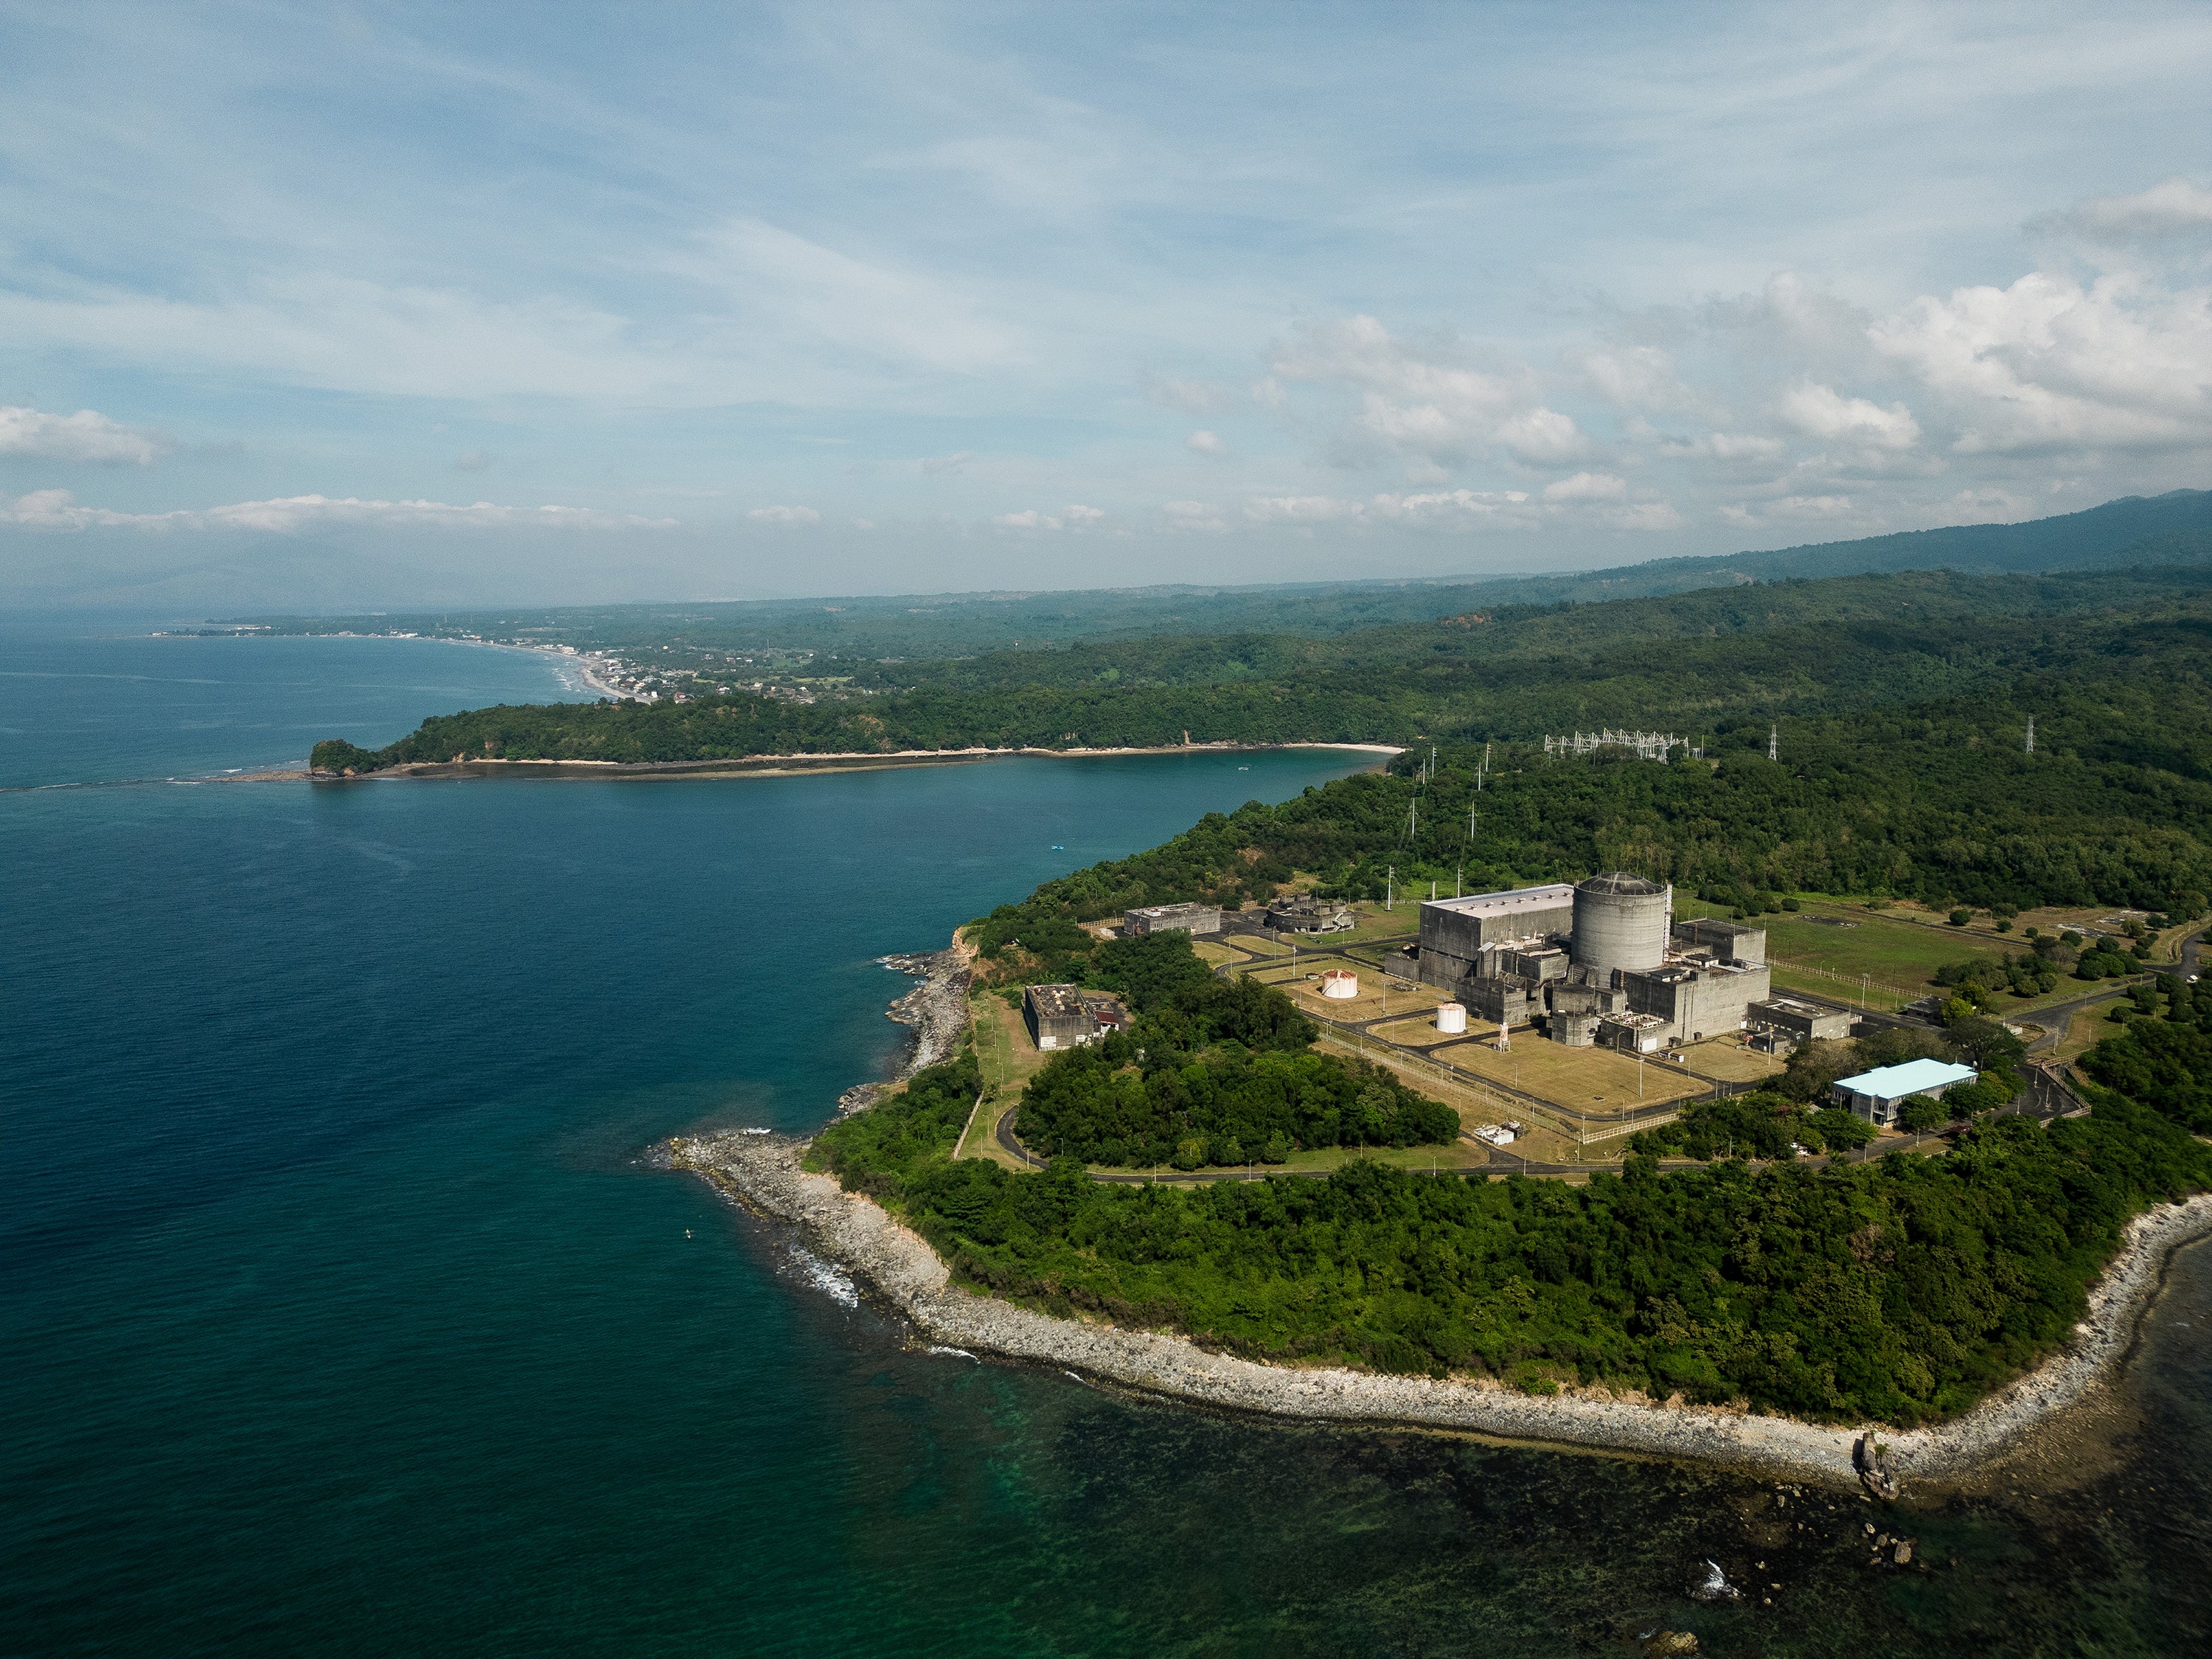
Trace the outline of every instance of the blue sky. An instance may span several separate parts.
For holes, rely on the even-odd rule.
[[[585,599],[1421,574],[1596,565],[2071,510],[2118,495],[2212,483],[2212,9],[2153,7],[860,6],[0,5],[0,603],[319,604]]]

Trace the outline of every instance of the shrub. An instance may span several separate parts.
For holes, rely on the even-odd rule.
[[[1954,908],[1949,914],[1948,920],[1949,925],[1957,927],[1965,927],[1972,920],[1972,913],[1968,908]]]

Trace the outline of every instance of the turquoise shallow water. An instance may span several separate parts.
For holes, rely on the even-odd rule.
[[[2068,1498],[2009,1493],[1912,1517],[1935,1573],[1873,1575],[1856,1545],[1858,1504],[1783,1541],[1761,1485],[1692,1470],[1428,1439],[1239,1423],[1111,1397],[1059,1376],[928,1354],[784,1237],[639,1158],[653,1139],[704,1121],[808,1128],[899,1049],[883,1005],[905,986],[873,958],[940,945],[953,924],[1060,870],[1156,842],[1206,811],[1290,793],[1347,769],[1341,755],[1011,763],[799,779],[677,782],[41,787],[2,794],[1,1194],[0,1602],[9,1652],[1237,1654],[1626,1652],[1652,1627],[1697,1628],[1709,1652],[2204,1652],[2212,1547],[2212,1251],[2194,1251],[2156,1319],[2110,1465]],[[424,644],[70,638],[0,637],[0,776],[18,785],[182,775],[294,758],[325,730],[385,738],[438,709],[553,692],[542,659]],[[1704,1609],[1681,1590],[1708,1553],[1739,1578],[1784,1583],[1774,1607]]]

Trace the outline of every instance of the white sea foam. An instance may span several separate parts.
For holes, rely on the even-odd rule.
[[[933,1355],[958,1357],[979,1363],[978,1357],[966,1349],[952,1346],[931,1345],[925,1347],[925,1352]]]
[[[847,1308],[858,1307],[859,1297],[854,1279],[844,1269],[804,1249],[794,1247],[792,1252],[791,1267],[810,1285]]]

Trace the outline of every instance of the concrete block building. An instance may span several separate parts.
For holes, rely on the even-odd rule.
[[[1745,1027],[1748,1006],[1768,998],[1771,989],[1764,930],[1705,921],[1674,924],[1671,886],[1617,871],[1585,880],[1425,902],[1420,907],[1420,940],[1407,964],[1419,981],[1445,992],[1485,1020],[1520,1024],[1542,1019],[1547,1036],[1570,1046],[1610,1046],[1643,1054]]]
[[[1218,908],[1190,902],[1128,909],[1123,913],[1123,931],[1125,937],[1134,937],[1158,932],[1182,931],[1194,935],[1219,933],[1222,926],[1221,913]]]
[[[1785,997],[1774,997],[1752,1004],[1747,1011],[1746,1024],[1749,1029],[1787,1040],[1792,1047],[1815,1039],[1843,1039],[1850,1035],[1854,1018],[1850,1012]]]
[[[1121,1000],[1111,994],[1066,984],[1027,986],[1024,997],[1024,1018],[1036,1047],[1042,1052],[1085,1045],[1115,1030],[1128,1030],[1131,1016]]]

